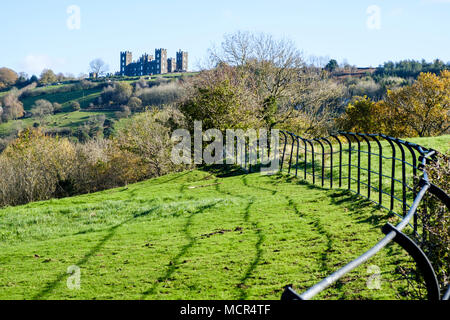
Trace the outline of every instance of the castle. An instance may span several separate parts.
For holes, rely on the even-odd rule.
[[[136,76],[153,75],[177,72],[187,72],[188,68],[188,53],[180,50],[176,54],[176,60],[173,58],[167,58],[167,49],[155,49],[155,56],[146,53],[140,57],[138,61],[133,61],[132,54],[130,51],[120,52],[120,75],[125,76]]]

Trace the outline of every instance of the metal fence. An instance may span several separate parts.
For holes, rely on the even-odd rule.
[[[289,132],[280,131],[282,140],[281,172],[285,172],[328,188],[345,188],[385,209],[399,217],[401,221],[397,226],[386,224],[382,230],[386,236],[372,248],[362,255],[301,294],[297,293],[290,287],[286,287],[281,300],[309,300],[333,284],[345,275],[370,259],[390,243],[395,242],[411,255],[424,278],[429,300],[450,300],[450,285],[442,295],[435,271],[427,256],[418,245],[427,235],[425,227],[419,219],[417,210],[426,194],[431,194],[441,201],[450,209],[450,198],[445,192],[431,183],[425,169],[430,162],[434,160],[438,152],[406,141],[379,134],[362,134],[341,132],[326,138],[306,139]],[[407,236],[402,230],[411,226],[412,236]]]

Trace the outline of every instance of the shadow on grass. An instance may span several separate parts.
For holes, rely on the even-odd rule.
[[[234,165],[205,165],[201,167],[200,166],[200,170],[210,173],[219,178],[224,178],[238,176],[247,174],[247,172],[242,168],[238,166]]]
[[[156,186],[166,184],[170,182],[176,181],[177,180],[191,173],[193,171],[187,171],[182,173],[170,179],[156,183],[152,184],[149,185],[151,186]],[[162,178],[161,176],[160,179]]]
[[[117,229],[130,222],[139,218],[146,216],[150,214],[156,210],[156,208],[152,208],[141,213],[135,215],[131,218],[122,222],[122,223],[116,225],[108,229],[106,236],[101,239],[89,252],[84,255],[85,256],[74,265],[80,267],[87,263],[91,257],[95,255],[105,244],[107,242],[115,235]],[[33,295],[33,300],[42,300],[46,296],[51,293],[56,286],[67,276],[67,273],[61,273],[54,281],[47,283],[43,290],[42,290],[34,296]]]
[[[262,257],[263,252],[262,245],[264,242],[265,236],[258,222],[252,221],[250,219],[250,214],[251,208],[254,202],[254,199],[248,200],[248,198],[242,195],[220,190],[220,186],[216,185],[216,191],[220,193],[238,197],[248,201],[248,205],[243,212],[243,218],[246,223],[251,225],[257,237],[257,241],[255,244],[255,255],[253,259],[250,263],[242,277],[237,285],[239,291],[238,298],[240,300],[246,300],[248,296],[248,290],[247,282],[252,276],[260,262]],[[241,178],[243,185],[249,188],[254,188],[273,193],[274,190],[258,187],[250,186],[247,179],[247,175],[243,175]]]
[[[142,299],[146,298],[146,297],[155,293],[157,289],[160,284],[170,280],[175,271],[179,268],[181,258],[185,256],[189,250],[189,249],[193,247],[198,240],[190,234],[190,229],[192,225],[192,221],[193,217],[206,211],[207,210],[212,208],[218,204],[214,203],[202,206],[193,212],[189,215],[183,228],[183,232],[188,241],[188,243],[181,248],[177,255],[172,258],[168,265],[165,273],[155,281],[154,285],[149,289],[142,293]]]
[[[255,245],[255,255],[252,261],[243,276],[240,280],[240,282],[237,286],[239,290],[239,300],[246,300],[248,296],[248,290],[247,292],[248,287],[246,284],[248,280],[252,275],[256,269],[260,262],[262,255],[263,251],[261,247],[264,241],[265,237],[258,223],[256,222],[250,222],[250,211],[252,204],[253,206],[253,201],[250,201],[247,206],[244,212],[244,219],[246,223],[251,223],[254,229],[258,239]]]
[[[243,181],[244,186],[248,187],[249,188],[253,188],[257,190],[268,192],[270,192],[272,195],[273,196],[277,194],[278,192],[278,190],[277,190],[266,188],[259,186],[254,185],[250,185],[247,178],[247,175],[243,176],[242,176],[241,180]]]
[[[380,227],[387,222],[387,218],[391,215],[390,213],[382,214],[374,214],[377,213],[381,213],[382,209],[379,205],[375,205],[374,203],[367,199],[361,197],[347,190],[337,190],[329,195],[332,204],[340,206],[343,206],[348,209],[351,215],[355,217],[357,223],[362,224],[366,224],[368,223],[376,227]],[[370,208],[372,215],[368,217],[360,210]]]

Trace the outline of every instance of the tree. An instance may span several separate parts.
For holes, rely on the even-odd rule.
[[[18,79],[18,77],[17,73],[12,70],[8,68],[0,68],[0,89],[6,88],[11,86],[15,84]]]
[[[7,122],[7,121],[20,118],[24,116],[24,111],[23,104],[19,99],[20,94],[21,96],[21,91],[20,91],[15,88],[13,88],[8,94],[3,97],[3,112],[2,117],[3,121]]]
[[[421,73],[416,81],[411,85],[393,90],[388,90],[386,99],[376,103],[365,97],[349,104],[343,116],[338,121],[340,127],[346,131],[369,132],[383,133],[389,135],[399,137],[409,137],[418,136],[422,137],[439,135],[448,133],[450,128],[449,116],[450,112],[450,71],[442,71],[440,76],[430,73]]]
[[[285,124],[292,118],[297,118],[307,114],[310,119],[317,117],[323,118],[337,107],[330,102],[337,102],[342,94],[343,90],[335,90],[339,86],[333,85],[330,91],[326,85],[318,85],[318,83],[329,84],[333,81],[316,68],[308,68],[304,61],[302,53],[297,49],[292,41],[284,39],[279,40],[266,33],[254,34],[248,32],[238,32],[230,35],[226,35],[220,49],[210,50],[210,62],[218,68],[224,65],[228,65],[236,71],[233,85],[237,85],[252,97],[247,100],[254,106],[248,106],[268,130]]]
[[[62,110],[62,105],[60,103],[54,102],[53,105],[53,109],[55,114],[58,113],[60,113]]]
[[[247,128],[258,122],[256,116],[256,112],[252,112],[251,105],[247,99],[252,96],[249,94],[245,94],[246,89],[237,82],[233,81],[233,77],[229,73],[234,71],[229,67],[223,66],[214,70],[205,72],[199,77],[191,89],[187,96],[180,105],[180,110],[184,114],[191,125],[197,120],[202,120],[204,129],[219,129],[223,130],[231,128]]]
[[[32,75],[29,81],[31,83],[38,83],[39,81],[39,80],[36,75]]]
[[[398,121],[402,120],[411,132],[411,135],[423,137],[429,136],[440,135],[448,132],[450,127],[450,71],[444,69],[439,76],[432,73],[421,73],[416,81],[412,85],[390,91],[389,89],[385,103],[387,108],[394,110],[394,118]]]
[[[132,97],[129,99],[128,106],[132,112],[134,112],[141,111],[142,107],[142,100],[136,97]]]
[[[90,62],[90,72],[98,74],[100,76],[104,76],[109,69],[109,66],[105,64],[105,63],[102,59],[98,58]]]
[[[118,104],[127,104],[129,99],[132,95],[133,91],[133,88],[129,83],[125,82],[119,82],[114,84],[114,91],[112,99]]]
[[[54,109],[53,105],[49,101],[42,99],[38,99],[34,104],[31,110],[32,115],[35,117],[42,118],[53,113]]]
[[[70,107],[71,105],[71,110],[74,111],[79,111],[81,108],[80,104],[78,104],[80,103],[76,101],[72,101]]]
[[[355,97],[353,102],[349,103],[344,113],[337,121],[339,123],[339,127],[345,131],[351,132],[366,133],[385,133],[383,131],[382,125],[377,117],[377,112],[379,111],[379,107],[376,103],[366,96],[362,97]]]
[[[39,83],[40,82],[42,85],[46,85],[54,83],[57,81],[57,78],[54,72],[50,69],[44,69],[41,74]]]
[[[330,72],[333,72],[339,67],[338,62],[334,59],[332,59],[332,61],[331,59],[325,67],[325,71],[326,70]]]
[[[29,84],[30,84],[28,74],[24,72],[20,72],[18,75],[18,79],[16,81],[17,85],[21,87],[23,87]]]

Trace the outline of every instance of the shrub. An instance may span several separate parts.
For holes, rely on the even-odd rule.
[[[0,203],[2,206],[9,205],[17,205],[39,200],[49,199],[62,192],[60,188],[61,183],[69,177],[74,161],[74,149],[72,144],[66,139],[54,138],[47,136],[40,130],[26,130],[21,133],[17,139],[4,150],[0,157]]]
[[[443,290],[450,284],[450,214],[448,209],[443,202],[428,194],[424,199],[418,212],[422,222],[425,234],[421,242],[421,247],[427,255],[436,271],[438,278]],[[439,187],[448,194],[450,194],[450,157],[439,154],[435,162],[431,163],[426,170],[432,183]]]
[[[3,97],[2,102],[3,105],[2,120],[6,122],[10,120],[20,118],[24,116],[24,112],[23,103],[19,99],[21,92],[14,87],[10,92]]]
[[[184,93],[182,87],[175,82],[169,82],[171,83],[154,86],[150,88],[138,89],[136,92],[136,96],[142,101],[142,105],[147,106],[152,106],[161,107],[172,104],[180,99]]]
[[[131,97],[128,103],[128,106],[132,112],[142,111],[142,103],[141,99],[140,99],[136,97]]]
[[[119,82],[114,85],[114,90],[113,101],[118,104],[127,104],[129,99],[131,96],[133,92],[133,88],[132,87],[129,83],[125,82]]]
[[[54,101],[53,106],[54,113],[60,113],[62,110],[62,105],[59,103],[55,102]]]
[[[6,88],[11,86],[15,84],[18,79],[18,76],[16,72],[10,69],[6,68],[0,68],[0,89]]]
[[[146,177],[152,177],[159,176],[178,169],[171,161],[171,152],[173,145],[171,138],[171,134],[172,128],[178,128],[183,127],[183,116],[176,110],[169,108],[167,110],[161,111],[149,111],[133,116],[132,118],[123,120],[116,131],[114,136],[114,140],[120,150],[134,154],[140,157],[146,167]]]
[[[74,167],[70,183],[72,192],[74,194],[100,191],[135,182],[142,180],[145,176],[145,171],[141,159],[135,155],[121,150],[110,140],[99,139],[97,140],[91,140],[83,144],[76,144],[76,152],[75,161],[78,165]]]
[[[42,117],[46,115],[52,114],[54,112],[54,108],[53,104],[46,100],[42,99],[40,99],[35,102],[32,108],[31,112],[34,117]]]
[[[71,101],[70,107],[71,105],[71,110],[73,111],[77,111],[81,110],[81,107],[79,103],[80,102],[74,101],[72,103]]]

